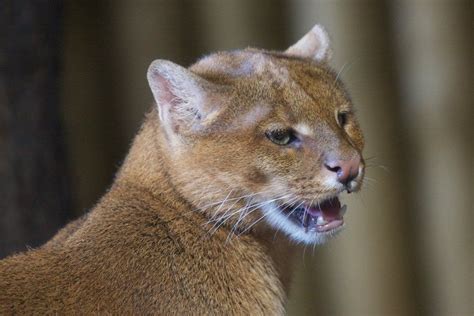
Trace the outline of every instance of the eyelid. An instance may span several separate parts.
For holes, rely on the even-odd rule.
[[[353,109],[341,109],[337,111],[338,114],[342,114],[349,115],[353,113],[352,110]]]

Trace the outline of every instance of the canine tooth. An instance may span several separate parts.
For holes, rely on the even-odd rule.
[[[306,229],[308,225],[308,219],[309,217],[307,212],[304,212],[303,217],[303,221],[302,219],[303,225]]]
[[[324,220],[323,216],[318,216],[317,219],[316,224],[318,225],[322,225],[327,224],[327,221]]]
[[[347,205],[343,205],[340,210],[340,215],[343,216],[344,216],[347,210]]]

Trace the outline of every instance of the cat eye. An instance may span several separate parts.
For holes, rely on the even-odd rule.
[[[292,131],[290,130],[280,129],[282,130],[275,130],[266,132],[265,134],[269,140],[270,140],[274,143],[282,146],[287,145],[294,141],[296,138]]]
[[[349,114],[350,113],[341,111],[342,112],[337,112],[337,121],[338,125],[343,129],[348,122],[348,118]]]

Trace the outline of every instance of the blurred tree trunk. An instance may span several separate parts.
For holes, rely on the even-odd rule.
[[[61,1],[3,0],[0,6],[0,168],[0,257],[26,248],[38,246],[52,236],[69,217],[70,203],[67,177],[58,110],[58,81],[59,45],[62,5]]]
[[[473,290],[474,281],[473,266],[473,242],[472,155],[472,98],[473,94],[472,55],[473,50],[472,33],[472,4],[461,1],[444,2],[440,1],[434,3],[404,0],[392,6],[396,17],[397,51],[399,58],[400,82],[403,110],[403,118],[406,142],[413,153],[408,156],[415,157],[407,166],[408,173],[415,175],[406,184],[412,195],[414,228],[424,233],[411,236],[412,242],[416,249],[415,256],[418,272],[420,311],[427,315],[474,315]]]

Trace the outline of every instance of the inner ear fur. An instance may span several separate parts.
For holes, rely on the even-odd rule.
[[[152,92],[159,111],[160,119],[166,126],[171,127],[174,131],[178,130],[189,129],[196,130],[206,125],[219,109],[218,105],[215,101],[215,94],[218,89],[215,85],[189,70],[183,67],[166,60],[154,60],[148,68],[147,76],[148,82]]]

